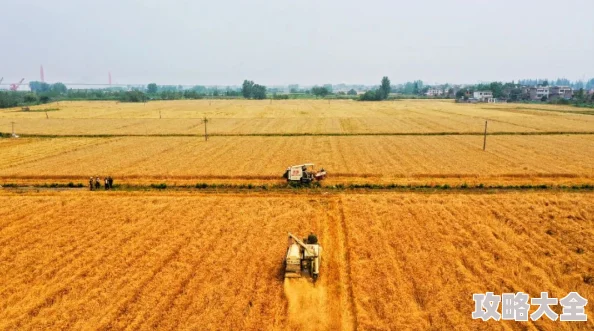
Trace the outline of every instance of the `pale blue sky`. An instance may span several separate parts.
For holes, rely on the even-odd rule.
[[[107,72],[111,70],[114,83],[132,83],[238,85],[245,77],[264,84],[378,83],[382,75],[388,75],[394,83],[417,79],[430,83],[474,83],[480,81],[565,77],[573,80],[594,77],[594,1],[590,0],[529,0],[361,1],[283,1],[212,1],[151,1],[110,0],[92,1],[58,0],[54,1],[0,0],[0,76],[11,82],[24,77],[26,81],[39,79],[39,65],[44,64],[46,81],[101,83],[107,82]]]

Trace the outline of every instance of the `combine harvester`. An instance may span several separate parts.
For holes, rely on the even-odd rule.
[[[322,251],[322,248],[319,244],[317,238],[312,232],[308,237],[302,241],[296,236],[288,232],[289,238],[289,244],[284,262],[285,266],[285,278],[299,278],[305,275],[310,277],[315,285],[319,275]]]
[[[298,183],[305,184],[310,184],[315,180],[320,181],[326,178],[327,173],[323,168],[319,171],[315,171],[313,162],[300,165],[294,165],[287,168],[283,176],[288,182]]]

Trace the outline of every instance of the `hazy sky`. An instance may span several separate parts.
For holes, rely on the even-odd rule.
[[[573,80],[594,77],[594,0],[514,0],[338,1],[315,0],[285,1],[163,0],[159,1],[101,0],[97,1],[63,0],[42,1],[0,0],[0,76],[11,82],[24,77],[26,81],[39,79],[39,66],[44,65],[46,81],[107,83],[107,72],[111,71],[114,83],[130,83],[239,85],[245,77],[264,84],[378,83],[383,75],[388,75],[394,83],[417,79],[430,83],[474,83],[480,81],[565,77]]]

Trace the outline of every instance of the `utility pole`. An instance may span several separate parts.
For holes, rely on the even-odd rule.
[[[487,150],[486,149],[486,145],[487,129],[487,123],[489,122],[485,121],[484,139],[483,146],[483,151]]]
[[[204,125],[204,128],[205,132],[204,130],[205,141],[209,140],[208,139],[207,128],[207,124],[209,120],[205,116],[202,121],[203,121]]]
[[[161,119],[162,118],[161,114],[161,110],[159,110],[159,118]]]

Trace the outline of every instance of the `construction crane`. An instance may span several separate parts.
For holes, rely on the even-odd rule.
[[[10,86],[10,90],[13,91],[17,91],[21,84],[23,83],[24,79],[23,77],[18,83],[11,84]]]
[[[0,79],[0,86],[3,80],[3,77],[1,78]]]

